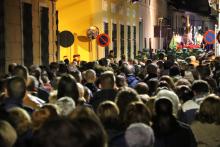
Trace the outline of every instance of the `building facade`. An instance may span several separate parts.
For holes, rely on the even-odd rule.
[[[157,25],[159,17],[166,17],[167,13],[167,0],[142,0],[136,3],[135,4],[128,0],[82,0],[69,0],[61,1],[61,0],[57,2],[57,9],[59,13],[59,31],[69,30],[73,33],[75,37],[75,41],[73,45],[69,48],[60,48],[60,57],[61,61],[65,57],[71,58],[74,54],[81,54],[81,60],[91,61],[102,58],[108,55],[109,50],[113,50],[116,58],[119,60],[123,53],[127,58],[133,58],[137,55],[138,51],[143,49],[151,47],[155,49],[159,47],[158,43],[159,39],[156,37],[154,37],[154,26]],[[89,50],[89,42],[84,42],[79,39],[78,40],[79,36],[86,36],[86,30],[91,26],[95,26],[99,28],[100,33],[105,33],[109,35],[111,39],[111,44],[107,47],[98,47],[96,40],[91,41],[92,46]]]
[[[53,61],[57,61],[56,56],[57,49],[56,40],[56,27],[57,29],[56,20],[56,15],[55,2],[46,0],[1,0],[0,16],[1,21],[0,26],[0,58],[1,64],[0,68],[2,73],[7,72],[7,68],[8,64],[13,63],[23,64],[24,65],[29,66],[33,64],[41,64],[48,65],[48,63]]]

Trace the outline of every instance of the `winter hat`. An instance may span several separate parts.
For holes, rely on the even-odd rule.
[[[75,102],[72,98],[68,97],[63,97],[59,99],[56,104],[57,104],[60,109],[60,111],[61,115],[66,116],[70,114],[75,108],[76,106]]]
[[[179,99],[177,95],[172,91],[165,89],[163,89],[159,91],[156,96],[156,100],[154,101],[156,101],[163,98],[170,100],[173,106],[173,113],[176,117],[178,112],[180,101],[179,103]]]
[[[153,147],[154,143],[155,140],[154,135],[152,128],[146,125],[147,124],[139,123],[135,123],[133,124],[132,124],[126,129],[125,134],[125,139],[128,147]]]

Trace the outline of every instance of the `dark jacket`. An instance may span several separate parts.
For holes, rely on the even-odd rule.
[[[117,90],[113,89],[103,89],[99,91],[98,91],[95,93],[94,93],[93,97],[90,101],[89,103],[92,105],[95,110],[97,109],[98,105],[104,101],[108,100],[113,101],[114,101],[117,93]]]
[[[92,93],[94,93],[98,91],[98,88],[94,85],[96,84],[91,83],[87,83],[84,85],[90,89]]]
[[[166,117],[165,119],[164,115],[162,119],[162,117],[158,117],[154,119],[154,123],[152,127],[154,131],[155,135],[155,143],[154,147],[197,147],[197,144],[194,136],[190,127],[185,124],[178,121],[173,116],[171,117]]]

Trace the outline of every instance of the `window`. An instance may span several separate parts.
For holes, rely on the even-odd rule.
[[[28,67],[33,64],[33,40],[32,33],[33,35],[32,20],[32,5],[27,3],[23,3],[23,8],[22,6],[23,14],[23,44],[23,49],[24,65]]]
[[[104,22],[104,32],[105,34],[109,34],[108,29],[108,23]],[[105,49],[105,57],[107,57],[109,53],[109,46],[106,46]]]
[[[134,59],[136,56],[136,26],[133,26],[133,47],[134,55]]]
[[[42,64],[44,65],[48,65],[49,63],[49,13],[48,15],[49,9],[45,7],[41,7],[41,15],[40,13],[41,17],[41,56]]]
[[[114,57],[117,57],[117,25],[113,23],[112,34],[112,43],[113,47],[112,48],[114,52]]]
[[[120,25],[120,51],[121,57],[124,53],[124,25]]]
[[[128,59],[131,58],[131,26],[127,26],[127,53]]]

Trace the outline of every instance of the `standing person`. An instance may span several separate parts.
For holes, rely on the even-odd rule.
[[[196,103],[200,105],[206,96],[208,96],[208,95],[210,91],[210,87],[208,83],[206,81],[202,80],[195,80],[192,85],[192,91],[194,95],[194,99]]]
[[[90,69],[86,71],[84,77],[84,78],[86,82],[84,85],[90,89],[92,93],[94,93],[98,91],[98,89],[95,84],[96,78],[96,72],[92,69]]]
[[[202,103],[199,110],[197,121],[193,122],[191,126],[192,130],[194,134],[199,147],[207,146],[208,147],[218,147],[220,144],[220,131],[219,133],[220,127],[220,101],[219,97],[214,95],[209,95],[211,96],[206,97],[204,101]]]
[[[101,103],[106,100],[114,101],[117,93],[117,90],[115,88],[115,77],[113,73],[113,72],[108,71],[101,74],[100,78],[101,90],[96,92],[96,94],[95,92],[93,98],[91,98],[90,103],[94,108],[96,111],[96,109],[100,103]]]
[[[155,147],[195,147],[197,146],[195,138],[189,126],[186,125],[180,122],[174,117],[173,112],[173,108],[172,103],[169,99],[161,97],[159,100],[156,100],[155,105],[156,116],[153,120],[153,125],[152,127],[154,131],[155,137]]]
[[[110,59],[114,58],[114,51],[112,50],[110,50],[108,57]]]

